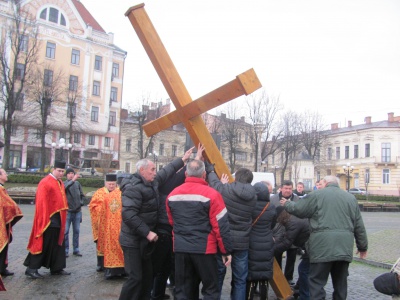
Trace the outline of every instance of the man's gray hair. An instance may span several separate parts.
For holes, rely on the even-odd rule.
[[[186,171],[188,177],[193,177],[202,178],[203,175],[205,171],[205,166],[203,161],[199,160],[192,160],[187,164]]]
[[[146,168],[149,164],[150,160],[148,159],[143,159],[139,160],[136,164],[136,168],[138,173],[140,170],[140,168]]]
[[[324,180],[326,184],[333,183],[339,185],[339,180],[336,176],[330,175],[326,176],[322,179]]]

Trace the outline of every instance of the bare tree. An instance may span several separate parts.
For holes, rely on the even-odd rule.
[[[305,149],[308,154],[314,161],[320,157],[320,151],[324,142],[327,137],[324,130],[326,126],[323,122],[322,116],[315,112],[305,112],[300,116],[299,120],[299,124],[302,143]]]
[[[288,111],[282,116],[281,125],[283,130],[283,134],[279,141],[279,149],[282,154],[283,159],[282,163],[281,174],[281,182],[283,182],[285,177],[285,172],[290,161],[297,153],[302,146],[301,141],[301,136],[299,130],[298,118],[299,118],[298,114],[292,111]]]
[[[283,107],[279,101],[279,98],[273,98],[269,97],[263,88],[260,92],[251,94],[247,99],[247,103],[250,121],[252,125],[250,134],[251,141],[254,148],[255,158],[254,170],[257,171],[260,164],[259,158],[263,161],[267,161],[267,156],[273,154],[277,148],[276,137],[280,135],[277,125],[277,114]],[[263,142],[261,141],[270,141],[270,143]],[[274,140],[271,136],[275,136]]]
[[[32,85],[29,92],[30,99],[35,103],[36,111],[37,115],[38,115],[41,145],[41,161],[40,168],[43,172],[46,162],[45,163],[46,156],[46,135],[51,123],[50,115],[53,105],[61,102],[61,96],[64,95],[65,87],[65,77],[62,70],[55,70],[50,64],[43,67],[45,68],[38,67],[35,72],[32,81]]]
[[[14,12],[13,18],[2,24],[3,32],[3,36],[0,43],[0,68],[2,89],[0,101],[3,103],[4,107],[2,114],[2,124],[4,136],[4,140],[3,167],[8,168],[10,164],[10,156],[11,134],[12,130],[14,113],[24,100],[24,90],[27,89],[32,76],[33,69],[37,61],[37,56],[40,44],[38,38],[38,31],[34,16],[30,15],[28,11],[24,11],[21,7],[19,1],[12,1]]]

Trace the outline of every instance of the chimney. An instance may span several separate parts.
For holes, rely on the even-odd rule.
[[[394,113],[392,112],[390,113],[388,113],[388,122],[393,122],[394,120]]]
[[[368,117],[364,117],[366,118],[364,120],[366,124],[371,124],[371,116],[366,116]]]
[[[349,120],[348,123],[348,127],[352,127],[352,121]]]
[[[121,109],[120,116],[120,118],[121,120],[129,118],[128,117],[128,110],[126,109]]]
[[[335,130],[338,129],[338,123],[332,123],[331,126],[331,130]]]
[[[222,119],[226,119],[226,114],[225,113],[221,113],[221,117]]]
[[[240,118],[241,122],[245,122],[245,117],[243,116]]]

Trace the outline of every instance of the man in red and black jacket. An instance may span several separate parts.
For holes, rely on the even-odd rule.
[[[199,279],[203,285],[202,292],[204,297],[208,299],[218,299],[219,295],[217,262],[216,255],[218,249],[223,255],[225,265],[230,265],[232,245],[226,208],[220,193],[208,186],[205,180],[206,176],[204,163],[199,160],[192,160],[187,165],[185,183],[173,190],[167,198],[166,205],[169,221],[173,228],[173,232],[175,259],[175,299],[193,299],[197,296],[195,287]]]

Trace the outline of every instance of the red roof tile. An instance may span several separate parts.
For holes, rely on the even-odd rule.
[[[100,31],[105,33],[105,31],[95,19],[81,2],[77,0],[72,0],[73,3],[81,16],[85,23],[89,25],[95,30]]]

